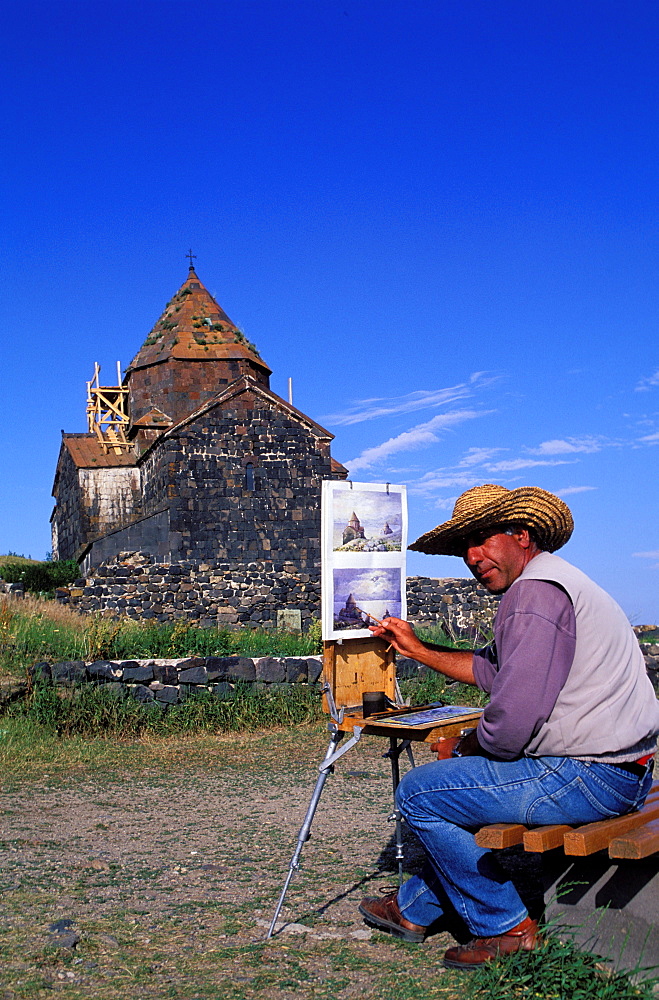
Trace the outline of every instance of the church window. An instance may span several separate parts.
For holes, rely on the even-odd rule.
[[[245,489],[249,491],[253,491],[255,487],[254,471],[254,467],[252,463],[248,463],[245,468]]]

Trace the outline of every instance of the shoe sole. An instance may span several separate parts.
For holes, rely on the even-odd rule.
[[[358,910],[368,925],[376,929],[386,933],[390,933],[411,943],[422,943],[425,939],[425,933],[414,932],[403,927],[393,922],[390,922],[383,919],[374,917],[371,913],[360,905]]]
[[[454,969],[462,971],[475,971],[487,964],[487,962],[475,963],[464,963],[444,959],[442,965],[448,969]]]

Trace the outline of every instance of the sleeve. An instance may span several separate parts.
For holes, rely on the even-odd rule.
[[[496,650],[493,642],[487,646],[474,650],[472,665],[476,685],[482,690],[488,693],[491,692],[493,682],[497,672],[497,661]]]
[[[489,683],[490,700],[478,725],[477,735],[479,743],[487,752],[500,759],[508,760],[517,758],[550,715],[571,668],[576,644],[576,621],[571,601],[563,589],[551,582],[538,580],[522,580],[510,588],[501,604],[496,623],[495,636],[497,665],[491,679],[485,663],[480,657],[474,661],[476,682],[486,690],[485,683]]]

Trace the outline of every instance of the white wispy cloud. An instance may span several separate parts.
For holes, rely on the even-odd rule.
[[[469,467],[482,464],[486,462],[491,458],[505,449],[501,448],[485,448],[471,447],[467,452],[459,463],[459,467]]]
[[[649,435],[644,436],[639,439],[641,442],[654,444],[655,443],[659,443],[659,431]]]
[[[481,482],[481,477],[458,472],[449,469],[432,471],[425,474],[414,483],[410,485],[410,493],[421,495],[431,494],[441,489],[460,489],[461,492]],[[444,504],[450,501],[438,501],[438,503]]]
[[[632,554],[635,557],[653,560],[659,560],[659,550],[652,551],[636,552]],[[658,561],[651,564],[648,568],[654,570],[659,570],[659,561]]]
[[[635,387],[635,391],[648,391],[653,388],[659,386],[659,369],[652,374],[652,375],[642,378]]]
[[[490,376],[484,372],[475,372],[464,382],[454,386],[431,390],[418,390],[399,397],[375,397],[357,401],[343,412],[325,415],[318,418],[321,422],[342,426],[355,424],[368,420],[443,406],[471,397],[477,389],[483,388],[496,380],[496,376]]]
[[[465,410],[456,410],[448,413],[435,416],[431,420],[416,426],[376,446],[366,449],[357,457],[344,463],[350,471],[351,475],[358,470],[367,468],[398,452],[413,450],[424,447],[439,441],[441,431],[463,422],[487,415],[493,411]]]
[[[581,493],[598,489],[598,487],[592,486],[574,486],[572,487],[567,487],[563,489],[555,491],[556,495],[563,497],[569,495]]]
[[[552,460],[530,459],[518,458],[520,459],[506,460],[492,464],[487,464],[485,467],[488,472],[507,472],[541,466],[554,466],[568,464],[573,464],[566,460]]]
[[[531,454],[540,455],[552,455],[582,453],[594,453],[600,451],[605,444],[605,439],[591,436],[585,436],[580,438],[576,437],[569,437],[565,439],[554,439],[543,442],[536,448],[524,449]]]

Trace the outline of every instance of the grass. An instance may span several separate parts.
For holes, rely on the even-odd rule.
[[[25,700],[11,703],[5,710],[1,720],[15,720],[30,727],[34,738],[39,729],[66,738],[73,736],[131,739],[147,736],[167,736],[193,732],[221,733],[258,730],[280,726],[294,726],[318,721],[322,714],[320,697],[316,686],[296,685],[282,689],[274,685],[262,690],[240,683],[224,697],[220,698],[207,692],[195,693],[182,703],[170,706],[166,711],[156,701],[143,705],[131,697],[117,697],[114,690],[102,686],[84,685],[78,688],[64,690],[48,685],[36,685]]]
[[[650,1000],[655,997],[656,979],[634,982],[634,975],[605,968],[596,956],[579,950],[568,940],[562,940],[556,936],[548,936],[543,947],[533,952],[523,952],[497,960],[474,972],[466,981],[465,1000],[532,1000],[636,1000]]]
[[[29,596],[19,600],[9,599],[0,600],[0,675],[24,676],[27,666],[39,660],[49,661],[114,659],[177,658],[195,655],[204,656],[244,655],[259,656],[308,656],[320,653],[320,639],[318,626],[303,635],[287,632],[244,629],[232,632],[224,628],[201,629],[185,622],[167,623],[153,623],[125,619],[115,620],[98,615],[84,615],[48,599]]]

